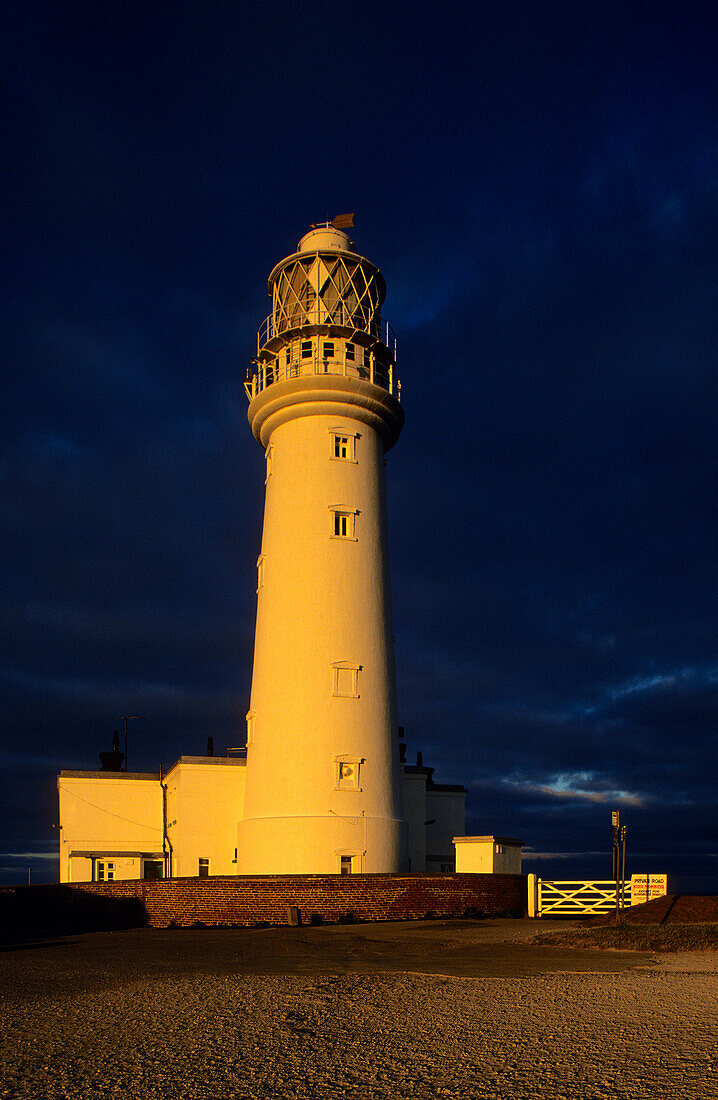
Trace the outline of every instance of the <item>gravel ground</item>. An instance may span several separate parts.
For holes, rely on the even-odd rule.
[[[88,968],[101,956],[102,938],[85,937],[69,942],[61,959],[39,946],[4,953],[6,1002],[1,1045],[5,1070],[0,1096],[38,1100],[114,1098],[212,1100],[224,1098],[392,1098],[582,1098],[611,1097],[694,1100],[718,1097],[718,956],[714,953],[670,955],[618,971],[608,952],[604,972],[571,972],[571,954],[563,953],[563,969],[523,976],[465,977],[379,971],[322,974],[210,973],[204,960],[197,973],[185,966],[193,939],[174,938],[177,965],[166,965],[164,976],[141,977],[100,961],[104,981],[88,987],[78,969],[75,984],[63,977],[50,989],[31,983],[18,992],[15,982],[22,970],[53,966],[68,974],[80,952]],[[526,944],[512,943],[519,974]],[[265,942],[260,936],[237,941],[249,945]],[[334,943],[333,935],[319,935],[316,942]],[[445,946],[447,933],[437,930]]]

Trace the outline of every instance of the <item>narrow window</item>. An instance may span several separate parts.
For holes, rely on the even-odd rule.
[[[342,855],[340,858],[340,873],[343,875],[347,875],[352,873],[352,857],[348,855]]]
[[[349,538],[350,536],[349,530],[351,517],[347,514],[338,512],[334,512],[334,533],[335,537],[344,538]]]
[[[265,451],[266,468],[265,483],[271,475],[273,470],[273,454],[274,444],[269,443]]]
[[[208,858],[199,857],[198,873],[198,877],[209,877],[209,873],[210,861]]]
[[[265,559],[264,555],[261,555],[257,560],[257,593],[264,586],[264,567]]]
[[[356,541],[355,532],[355,519],[356,513],[341,507],[331,509],[332,517],[332,537]]]
[[[291,359],[291,346],[287,343],[285,350],[285,362],[286,366],[289,366]]]
[[[355,361],[355,346],[353,343],[347,342],[345,346],[345,352],[347,361]]]
[[[301,346],[301,359],[307,359],[312,357],[312,340],[302,341]]]
[[[333,359],[335,353],[334,342],[323,342],[323,357],[326,359]]]
[[[359,698],[358,687],[358,673],[361,669],[361,666],[352,664],[348,662],[339,662],[333,665],[333,695],[337,697],[354,698]]]
[[[357,441],[360,437],[360,433],[348,433],[346,429],[339,426],[330,428],[330,443],[331,447],[330,454],[332,459],[336,459],[353,462],[357,462]]]
[[[349,458],[349,438],[341,436],[334,436],[334,458],[346,459]]]
[[[247,746],[250,746],[254,740],[255,716],[255,712],[249,711],[246,716]]]

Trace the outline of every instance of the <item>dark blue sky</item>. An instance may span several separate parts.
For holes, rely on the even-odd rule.
[[[714,3],[564,2],[436,5],[136,2],[4,3],[0,78],[5,104],[4,262],[1,610],[4,766],[0,873],[4,881],[55,874],[56,771],[95,767],[123,713],[143,715],[131,728],[129,767],[154,770],[180,755],[241,743],[249,694],[264,460],[248,429],[242,381],[268,301],[265,276],[313,221],[353,209],[356,248],[380,266],[389,285],[385,315],[397,332],[406,428],[387,465],[400,720],[439,778],[468,785],[468,832],[520,835],[535,852],[565,857],[531,863],[539,873],[606,874],[612,809],[620,808],[629,827],[629,867],[692,876],[693,885],[718,890],[716,731],[718,727],[718,391],[716,380],[718,253],[718,17]]]

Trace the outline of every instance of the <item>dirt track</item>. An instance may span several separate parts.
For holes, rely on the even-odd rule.
[[[550,949],[521,942],[536,933],[536,925],[521,920],[267,930],[104,933],[9,947],[0,955],[6,1004],[3,1050],[8,1073],[1,1096],[47,1100],[99,1097],[162,1098],[368,1097],[553,1098],[569,1097],[702,1098],[717,1096],[718,954],[662,957]]]

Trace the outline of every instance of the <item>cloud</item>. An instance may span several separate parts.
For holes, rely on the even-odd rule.
[[[618,805],[643,806],[645,802],[645,796],[637,793],[608,787],[604,781],[590,772],[560,774],[550,777],[547,782],[508,777],[502,780],[505,786],[523,795],[539,795],[551,798],[598,803],[614,803]]]
[[[59,853],[35,852],[0,852],[0,858],[7,859],[26,859],[42,861],[55,862],[59,861]]]

